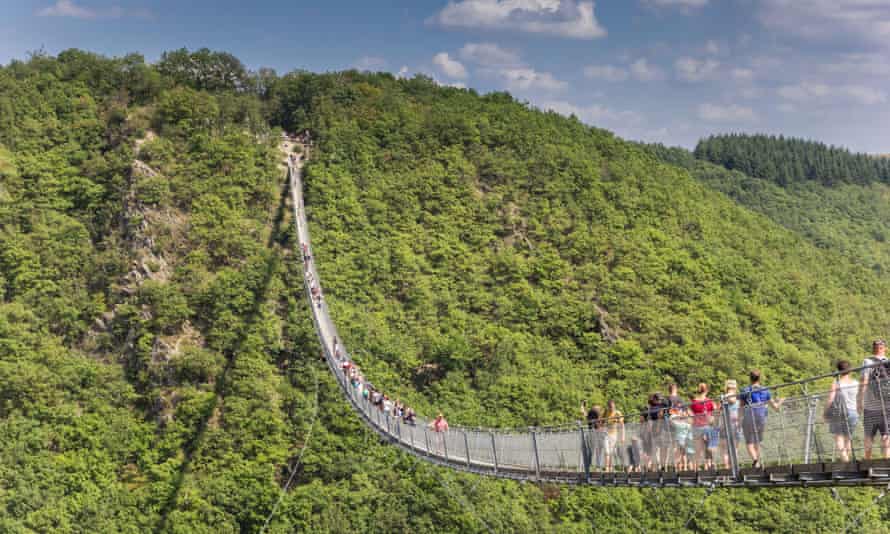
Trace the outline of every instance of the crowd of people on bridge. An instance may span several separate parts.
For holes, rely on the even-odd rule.
[[[408,425],[415,426],[417,417],[415,411],[397,398],[393,400],[389,395],[381,391],[368,381],[359,368],[344,352],[343,348],[338,339],[334,337],[331,350],[336,365],[340,367],[349,384],[355,391],[356,398],[361,399],[377,409],[385,416],[399,420]],[[310,267],[312,257],[309,245],[301,242],[301,248],[306,279],[310,290],[310,294],[317,307],[321,309],[322,301],[322,293],[321,288]],[[443,414],[439,414],[429,425],[434,432],[441,433],[448,430],[448,424]]]
[[[763,466],[762,444],[768,432],[767,424],[770,409],[780,410],[786,399],[773,397],[772,388],[762,385],[762,373],[753,369],[749,374],[750,384],[739,390],[737,380],[727,379],[718,400],[712,399],[709,385],[701,382],[689,396],[680,396],[678,384],[669,384],[667,395],[652,393],[645,407],[640,410],[634,432],[626,432],[625,422],[632,420],[616,409],[614,401],[610,400],[606,407],[581,405],[582,416],[587,420],[589,460],[593,469],[611,471],[620,468],[630,471],[669,469],[689,471],[730,467],[731,460],[743,443],[754,468]],[[804,423],[813,427],[824,423],[833,437],[836,458],[844,463],[854,459],[853,442],[858,425],[862,420],[863,459],[871,459],[875,437],[880,433],[883,457],[890,459],[890,364],[886,354],[886,344],[882,339],[873,342],[873,353],[862,362],[860,380],[854,379],[851,363],[845,360],[838,361],[830,389],[822,404],[822,413]]]
[[[344,375],[355,392],[355,397],[361,399],[377,409],[386,417],[390,417],[412,426],[416,425],[416,412],[396,397],[394,401],[389,395],[381,391],[368,381],[354,362],[345,355],[337,337],[333,339],[333,354],[335,363],[342,369]],[[448,424],[440,413],[438,418],[430,425],[436,432],[443,432],[447,430]]]
[[[379,390],[365,378],[358,366],[346,355],[340,342],[335,336],[331,349],[336,365],[340,366],[349,384],[355,391],[357,397],[377,408],[385,416],[397,419],[408,425],[415,426],[418,419],[414,410],[398,399],[392,400],[389,395]],[[311,297],[319,310],[322,306],[323,298],[322,289],[311,268],[312,256],[309,243],[301,242],[300,248],[303,260],[304,273]],[[441,411],[434,420],[429,423],[429,427],[438,434],[446,432],[450,426]],[[285,138],[307,145],[312,141],[308,130],[292,138],[285,133]],[[293,166],[297,161],[297,155],[291,154],[288,158],[289,164]]]

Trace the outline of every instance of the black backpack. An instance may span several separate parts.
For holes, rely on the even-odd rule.
[[[881,400],[884,404],[890,404],[890,359],[878,360],[878,365],[869,369],[869,376],[868,387],[873,395],[872,398]]]

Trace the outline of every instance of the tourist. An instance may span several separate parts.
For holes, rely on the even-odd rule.
[[[675,426],[670,422],[674,413],[686,413],[684,400],[679,393],[679,386],[675,383],[668,384],[668,393],[667,402],[669,406],[668,410],[669,428],[671,434],[670,437],[669,451],[667,453],[668,458],[673,458],[675,462],[680,457],[685,457],[685,443],[689,436],[678,436],[674,435]],[[680,431],[683,431],[681,422]],[[681,440],[683,443],[678,445]]]
[[[442,433],[448,431],[449,427],[447,421],[444,417],[442,412],[439,412],[435,419],[430,425],[433,430],[438,433]]]
[[[588,413],[588,421],[591,429],[590,436],[590,442],[591,462],[597,469],[601,470],[606,467],[606,459],[608,452],[608,434],[606,428],[606,424],[603,418],[604,414],[602,407],[598,405],[593,405]]]
[[[689,469],[690,461],[695,452],[688,409],[681,401],[671,407],[669,413],[669,418],[671,430],[671,434],[674,441],[673,446],[674,467],[676,471],[685,471]]]
[[[611,399],[607,403],[605,416],[606,420],[607,443],[606,452],[606,471],[612,471],[615,463],[619,458],[619,452],[625,440],[625,428],[623,414],[617,407],[615,401]]]
[[[726,411],[724,421],[728,422],[729,428],[722,424],[720,426],[720,441],[723,445],[723,462],[726,469],[730,468],[730,432],[732,435],[732,439],[736,448],[743,438],[740,424],[739,411],[741,404],[738,396],[737,381],[733,379],[727,379],[725,382],[723,400],[723,407]]]
[[[416,425],[416,415],[412,407],[405,407],[404,414],[404,422],[412,426]]]
[[[655,393],[649,396],[647,413],[648,417],[648,422],[649,438],[651,441],[651,451],[648,468],[658,467],[659,468],[663,467],[669,463],[669,452],[671,448],[672,436],[669,429],[669,422],[670,408],[669,401],[659,393]]]
[[[743,410],[742,427],[747,449],[752,461],[752,468],[762,468],[761,448],[768,414],[768,407],[778,410],[785,399],[772,400],[769,389],[761,386],[761,374],[759,370],[752,370],[749,375],[751,384],[743,388],[739,396]]]
[[[679,394],[679,386],[675,383],[671,383],[668,387],[668,402],[671,408],[679,406],[683,406],[684,402],[682,398]]]
[[[689,409],[692,414],[692,431],[695,449],[695,453],[692,470],[696,470],[700,467],[707,469],[713,467],[705,455],[713,424],[713,415],[715,411],[715,406],[712,400],[708,396],[709,389],[708,385],[704,383],[699,383],[696,394],[690,397]]]
[[[435,443],[435,454],[447,453],[445,446],[445,439],[444,434],[449,430],[449,425],[441,412],[439,412],[435,419],[429,424],[430,428],[434,431],[436,436]]]
[[[857,401],[859,382],[851,377],[851,365],[849,361],[842,360],[837,363],[837,370],[840,374],[832,384],[826,403],[826,417],[828,421],[830,430],[835,439],[835,446],[843,462],[849,462],[852,452],[852,436],[858,422]]]
[[[884,459],[890,459],[890,434],[888,434],[888,424],[887,417],[890,417],[890,369],[886,354],[886,344],[884,340],[875,340],[873,344],[873,355],[863,361],[863,367],[869,366],[861,372],[857,410],[862,413],[864,425],[864,457],[867,461],[872,458],[873,441],[876,434],[881,433],[882,451]]]
[[[592,408],[588,409],[586,403],[583,399],[581,402],[581,412],[582,418],[586,419],[589,431],[593,429],[594,423],[596,420],[600,418],[600,413],[596,411]]]

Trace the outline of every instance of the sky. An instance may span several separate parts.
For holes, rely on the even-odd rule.
[[[813,139],[863,152],[890,154],[890,0],[326,0],[252,0],[3,0],[0,4],[0,63],[27,58],[29,52],[41,50],[54,54],[71,47],[112,55],[140,52],[153,62],[166,50],[204,47],[235,53],[249,68],[272,67],[281,74],[298,68],[321,72],[351,68],[388,71],[402,76],[429,75],[442,84],[470,87],[482,92],[505,90],[534,106],[567,114],[630,139],[693,147],[701,137],[725,132],[759,132]]]

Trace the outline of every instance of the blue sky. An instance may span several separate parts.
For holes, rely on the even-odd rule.
[[[138,52],[155,61],[165,49],[206,47],[232,52],[252,68],[267,66],[283,72],[299,68],[322,72],[353,67],[411,75],[424,72],[442,83],[471,87],[481,91],[506,90],[538,107],[575,114],[585,122],[612,130],[624,137],[692,147],[701,136],[728,131],[768,132],[812,138],[862,151],[890,154],[890,0],[517,0],[415,0],[407,1],[330,0],[326,2],[271,0],[190,0],[13,0],[0,4],[0,63],[42,48],[51,54],[73,46],[110,55]]]

